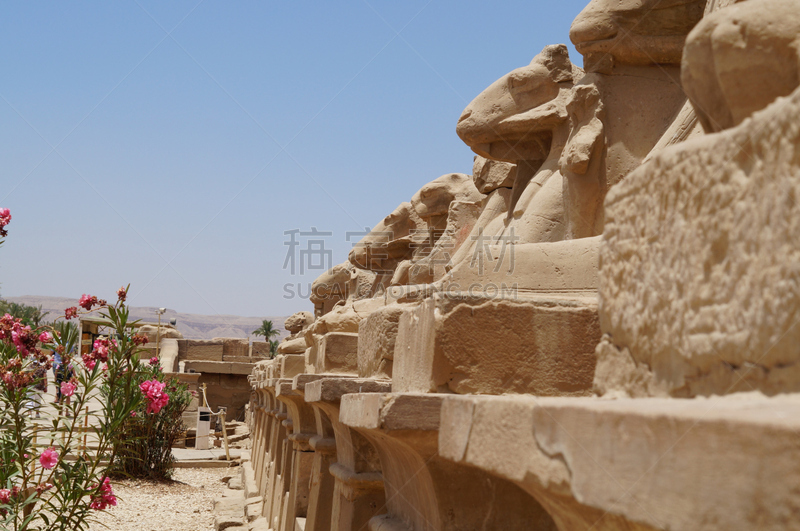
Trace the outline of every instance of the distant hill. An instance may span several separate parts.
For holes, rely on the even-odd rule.
[[[260,327],[262,320],[267,319],[272,321],[276,329],[281,331],[280,339],[290,334],[284,328],[284,321],[289,316],[275,316],[249,317],[230,315],[208,315],[181,313],[168,309],[162,316],[162,323],[168,323],[171,318],[177,318],[177,329],[188,339],[211,339],[217,337],[248,338],[264,340],[260,337],[251,336],[250,332]],[[21,296],[19,297],[3,297],[8,301],[37,307],[41,305],[43,311],[51,312],[44,320],[51,320],[58,316],[63,314],[65,308],[72,306],[77,306],[78,299],[42,296]],[[131,318],[149,322],[157,322],[156,307],[140,307],[130,306]]]

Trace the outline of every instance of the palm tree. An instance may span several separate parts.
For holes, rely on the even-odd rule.
[[[14,317],[22,320],[23,324],[31,326],[35,328],[39,326],[43,321],[45,316],[49,314],[49,312],[44,312],[41,304],[38,307],[26,305],[22,303],[17,303],[0,300],[0,313],[8,313]]]
[[[274,358],[277,352],[278,347],[280,343],[280,341],[276,340],[271,340],[269,341],[270,347],[270,352],[271,358]]]
[[[280,331],[274,328],[273,322],[269,320],[263,320],[261,326],[251,333],[254,335],[259,336],[263,336],[266,341],[271,341],[273,337],[280,335]]]

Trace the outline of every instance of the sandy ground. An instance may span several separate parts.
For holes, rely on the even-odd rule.
[[[109,530],[114,531],[197,531],[213,529],[213,499],[220,496],[227,485],[220,480],[225,477],[229,477],[234,469],[226,468],[180,468],[175,470],[172,483],[157,483],[135,480],[118,480],[114,482],[114,492],[119,498],[118,505],[101,514],[97,522],[91,526],[91,531]]]

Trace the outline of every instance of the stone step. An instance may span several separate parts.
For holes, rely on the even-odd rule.
[[[736,530],[796,528],[796,493],[800,478],[800,446],[796,443],[800,427],[800,395],[782,395],[771,398],[751,393],[704,399],[621,399],[472,396],[444,398],[440,419],[439,446],[440,456],[514,482],[539,501],[563,529],[599,531],[621,529],[717,529]]]

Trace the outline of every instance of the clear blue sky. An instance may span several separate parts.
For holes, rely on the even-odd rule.
[[[372,226],[427,182],[447,172],[471,173],[472,153],[455,134],[456,121],[467,103],[502,74],[526,64],[547,44],[568,43],[568,28],[587,0],[477,2],[460,0],[245,2],[122,1],[114,2],[4,2],[0,24],[0,206],[12,209],[11,232],[0,252],[0,288],[3,296],[38,295],[77,297],[86,292],[110,298],[118,286],[131,282],[131,304],[159,306],[201,314],[284,315],[311,307],[305,299],[286,297],[285,284],[307,286],[320,272],[293,273],[283,268],[289,248],[283,231],[316,229],[334,233],[321,238],[336,264],[345,260],[350,246],[344,233]],[[300,237],[295,251],[307,247],[309,238]],[[573,61],[583,63],[570,46]]]

